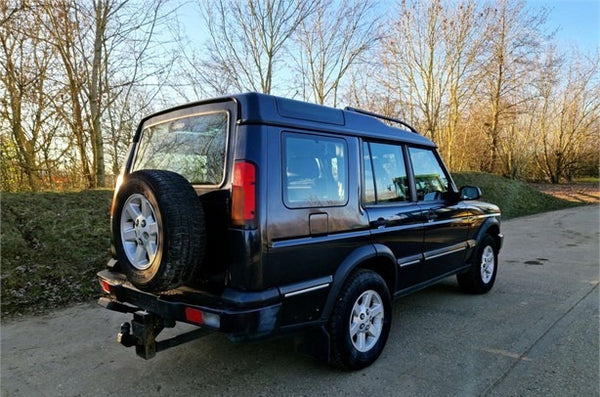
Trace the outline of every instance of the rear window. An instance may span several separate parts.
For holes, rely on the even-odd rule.
[[[132,171],[144,169],[157,169],[173,171],[183,176],[193,184],[217,185],[221,184],[224,178],[227,140],[228,112],[213,112],[193,115],[166,121],[143,127]]]
[[[284,192],[284,201],[287,207],[295,208],[345,205],[348,199],[348,182],[347,175],[348,163],[346,143],[343,139],[319,136],[289,133],[285,133],[283,142]]]

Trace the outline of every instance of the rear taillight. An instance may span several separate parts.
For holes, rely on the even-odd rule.
[[[104,293],[110,294],[110,284],[106,281],[103,279],[99,279],[99,282],[102,289]]]
[[[246,161],[237,161],[234,166],[232,194],[232,222],[234,226],[238,226],[255,227],[256,211],[256,168],[253,163]]]
[[[185,317],[186,321],[199,325],[203,325],[217,329],[221,328],[220,327],[220,316],[217,314],[205,312],[195,308],[189,307],[185,307]]]

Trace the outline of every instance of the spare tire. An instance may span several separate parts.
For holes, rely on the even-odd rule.
[[[127,175],[116,196],[112,224],[116,254],[122,269],[131,283],[141,290],[156,292],[175,288],[190,280],[200,267],[205,247],[205,222],[201,203],[191,184],[182,176],[173,172],[162,170],[140,170]]]

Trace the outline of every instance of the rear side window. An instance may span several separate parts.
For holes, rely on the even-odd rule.
[[[225,157],[227,141],[228,117],[228,112],[216,112],[188,116],[143,127],[132,171],[144,169],[157,169],[173,171],[183,176],[193,184],[217,185],[223,182],[225,169]]]
[[[449,190],[449,186],[447,177],[437,157],[433,151],[428,149],[416,148],[411,147],[409,150],[413,168],[418,201],[429,201],[443,199],[443,194]]]
[[[409,201],[410,197],[409,188],[403,153],[402,146],[398,145],[377,143],[365,143],[363,147],[364,156],[365,188],[365,203],[368,204]]]
[[[348,200],[348,169],[347,146],[343,139],[304,134],[284,133],[283,138],[283,182],[283,195],[285,205],[292,208],[331,206],[345,205]]]

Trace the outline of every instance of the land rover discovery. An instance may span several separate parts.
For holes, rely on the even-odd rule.
[[[338,109],[262,94],[248,93],[188,104],[147,116],[140,123],[115,192],[111,212],[113,258],[98,276],[104,295],[98,303],[109,309],[133,314],[133,321],[123,323],[117,339],[125,346],[135,346],[138,354],[145,358],[214,330],[240,341],[291,333],[309,334],[307,349],[328,362],[350,370],[366,367],[375,361],[385,346],[392,319],[392,299],[417,291],[454,274],[465,292],[480,294],[492,289],[498,269],[497,255],[502,245],[499,207],[480,201],[481,192],[476,186],[457,189],[434,144],[403,121],[352,108]],[[199,328],[159,342],[155,339],[164,327],[174,327],[178,321],[195,325]]]

